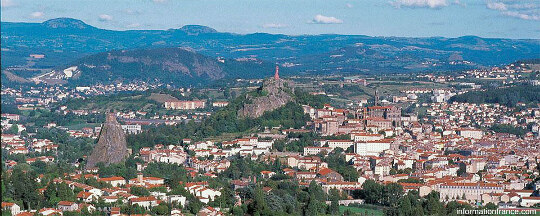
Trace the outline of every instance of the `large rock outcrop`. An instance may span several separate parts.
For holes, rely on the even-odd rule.
[[[124,161],[128,157],[128,153],[127,144],[124,132],[121,126],[118,122],[114,114],[110,113],[106,116],[106,121],[102,126],[98,141],[91,154],[88,160],[86,167],[91,168],[95,167],[98,163],[102,162],[107,165],[114,163],[118,163]]]
[[[246,95],[246,99],[251,102],[243,105],[238,111],[238,116],[240,117],[257,118],[263,115],[267,111],[272,111],[283,106],[289,102],[294,101],[293,94],[294,90],[292,87],[293,83],[289,81],[281,79],[270,78],[264,82],[262,87],[258,91],[259,95],[255,96],[248,94]]]

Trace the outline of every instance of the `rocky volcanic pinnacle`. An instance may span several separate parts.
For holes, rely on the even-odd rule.
[[[91,168],[95,167],[97,163],[102,162],[106,165],[117,163],[121,162],[128,157],[127,143],[124,132],[121,126],[116,119],[115,114],[109,113],[106,118],[106,122],[102,126],[98,142],[94,148],[88,160],[86,167]]]
[[[246,95],[246,98],[252,101],[252,103],[244,104],[236,114],[240,117],[257,118],[263,115],[267,111],[272,111],[283,106],[289,102],[293,101],[292,92],[294,92],[294,88],[290,88],[294,85],[292,82],[282,79],[270,78],[263,83],[262,90],[266,95],[258,97],[253,97],[249,95]]]

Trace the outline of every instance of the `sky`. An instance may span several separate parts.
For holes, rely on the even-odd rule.
[[[118,30],[143,29],[164,29],[179,28],[184,25],[195,24],[208,26],[222,32],[230,32],[243,34],[259,32],[294,35],[315,34],[346,34],[376,36],[431,37],[435,36],[454,37],[469,35],[494,38],[540,38],[540,0],[1,0],[1,22],[42,22],[51,18],[66,17],[79,19],[98,28]]]

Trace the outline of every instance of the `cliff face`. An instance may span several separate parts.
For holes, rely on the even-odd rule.
[[[240,117],[257,118],[263,115],[267,111],[271,111],[281,107],[290,102],[294,100],[292,95],[294,91],[291,86],[293,85],[292,82],[287,81],[282,79],[277,79],[271,78],[263,83],[262,89],[262,96],[256,97],[248,94],[246,97],[252,103],[244,104],[238,111],[238,116]]]
[[[118,123],[114,114],[108,114],[106,121],[103,125],[100,134],[98,141],[91,154],[88,158],[87,168],[91,168],[95,167],[97,163],[102,162],[107,165],[121,162],[128,157],[127,143],[124,132],[120,124]]]

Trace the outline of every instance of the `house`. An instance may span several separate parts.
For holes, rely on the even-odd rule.
[[[121,185],[125,185],[126,184],[126,180],[122,177],[116,176],[112,176],[114,177],[103,178],[99,178],[98,181],[101,181],[110,184],[114,187],[117,187]]]
[[[74,211],[78,210],[78,206],[77,203],[72,202],[68,201],[60,201],[58,204],[58,205],[57,209],[63,212],[64,211]]]
[[[535,205],[536,204],[540,203],[540,197],[522,197],[520,203],[521,206],[527,207],[531,207]]]
[[[171,216],[182,216],[184,215],[180,209],[172,209],[170,213]]]
[[[262,174],[263,178],[270,178],[277,173],[270,171],[268,171],[264,170],[266,171],[261,171],[261,176]]]
[[[119,197],[117,196],[103,196],[101,197],[105,203],[113,203],[117,201],[118,201]]]
[[[351,191],[359,189],[361,189],[361,185],[363,185],[359,182],[350,182],[342,181],[339,181],[335,182],[326,182],[322,184],[322,188],[327,194],[331,189],[335,189],[339,191],[345,191],[343,190]]]
[[[208,207],[203,208],[196,214],[199,216],[213,216],[224,215],[223,213],[219,211],[212,207],[208,206]]]
[[[214,200],[216,196],[221,196],[221,192],[217,190],[212,189],[205,187],[208,185],[207,182],[193,182],[191,183],[186,183],[184,188],[192,194],[197,197],[198,197],[200,201],[204,203],[208,203],[210,200]]]
[[[15,215],[21,212],[20,207],[15,203],[5,202],[3,202],[1,203],[2,211],[10,211],[12,215]]]
[[[447,183],[439,185],[437,189],[441,195],[440,197],[446,198],[447,196],[451,200],[458,199],[462,199],[464,198],[469,201],[482,200],[482,194],[499,193],[503,193],[503,186],[495,184],[489,183],[457,183],[451,182],[453,183]]]
[[[62,212],[56,209],[52,208],[43,208],[39,210],[39,215],[45,215],[43,216],[54,215],[62,215]]]
[[[343,177],[338,173],[335,171],[328,168],[324,168],[318,171],[320,172],[317,173],[319,177],[327,180],[328,182],[343,181]]]
[[[213,102],[212,105],[214,107],[224,107],[228,105],[230,103],[226,101],[215,101],[217,102]]]
[[[77,198],[80,202],[81,201],[88,203],[94,201],[92,200],[97,200],[98,197],[94,194],[90,192],[82,191],[77,194]]]
[[[176,203],[182,205],[180,206],[185,206],[187,198],[183,196],[179,195],[167,195],[169,196],[165,197],[168,203]]]
[[[303,152],[304,156],[314,155],[318,154],[322,152],[325,156],[326,155],[333,150],[329,147],[323,147],[311,146],[307,146],[309,147],[304,147],[304,151]]]
[[[234,190],[237,190],[238,189],[247,187],[249,184],[249,182],[248,181],[236,180],[232,180],[231,183],[232,185]]]
[[[458,135],[459,135],[465,138],[482,139],[483,135],[483,131],[478,129],[468,128],[464,128],[457,130]]]
[[[317,173],[313,172],[296,172],[296,178],[299,179],[312,179],[316,177]]]
[[[110,216],[119,216],[121,215],[120,211],[120,207],[112,207],[110,211]]]
[[[354,152],[357,154],[364,156],[378,156],[378,155],[386,150],[390,149],[391,143],[394,141],[391,139],[380,139],[382,140],[362,141],[355,143],[354,147]]]
[[[128,183],[130,184],[139,185],[149,184],[156,185],[163,185],[164,183],[164,179],[156,177],[143,177],[142,173],[138,173],[137,176],[137,178],[131,179],[130,179]]]
[[[130,205],[134,205],[136,204],[146,209],[150,209],[150,208],[158,205],[159,204],[158,199],[152,196],[147,196],[149,197],[142,197],[134,198],[130,199]]]
[[[205,106],[205,101],[167,101],[164,103],[164,107],[167,109],[175,109],[186,110],[193,109],[204,108]]]

